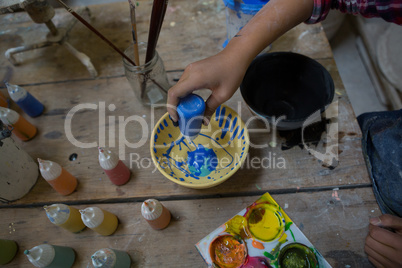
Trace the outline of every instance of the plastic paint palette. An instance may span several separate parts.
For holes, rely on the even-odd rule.
[[[331,267],[323,257],[268,193],[267,192],[252,204],[241,211],[228,221],[198,242],[195,246],[209,267],[231,268],[240,267],[246,268],[249,267],[259,268],[270,267],[282,268],[293,267]]]
[[[247,155],[249,147],[249,137],[247,129],[238,114],[226,105],[221,105],[212,117],[208,126],[203,126],[199,135],[192,141],[186,139],[181,133],[179,127],[174,126],[167,113],[158,121],[152,133],[150,145],[151,155],[154,163],[162,174],[171,181],[186,187],[198,189],[213,187],[223,182],[232,176],[240,167]]]

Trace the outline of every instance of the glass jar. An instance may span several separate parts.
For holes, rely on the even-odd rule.
[[[167,92],[170,87],[167,77],[163,62],[156,50],[155,55],[149,62],[135,66],[134,66],[123,57],[123,62],[125,71],[125,75],[130,84],[130,85],[133,90],[135,95],[144,105],[149,106],[156,104],[165,104],[167,100]],[[140,63],[145,61],[145,57],[147,48],[147,43],[143,42],[139,42],[138,48]],[[130,45],[124,52],[127,56],[135,62],[134,57],[134,46]]]

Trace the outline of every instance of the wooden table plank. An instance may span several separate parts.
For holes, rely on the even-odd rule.
[[[361,150],[360,140],[361,134],[335,65],[334,60],[319,60],[333,75],[339,103],[339,165],[333,170],[326,168],[314,157],[297,145],[287,151],[281,148],[286,141],[284,137],[278,137],[278,146],[274,148],[268,147],[260,149],[250,148],[248,159],[243,167],[232,177],[221,185],[210,189],[195,190],[182,187],[166,179],[151,163],[148,138],[155,123],[166,110],[162,108],[155,111],[154,118],[151,110],[138,105],[125,77],[121,77],[47,84],[27,87],[29,91],[43,101],[46,107],[44,115],[34,119],[24,116],[39,128],[39,135],[33,139],[20,145],[35,159],[40,158],[56,161],[77,177],[80,183],[77,191],[68,197],[58,195],[41,177],[27,196],[8,205],[19,205],[49,202],[85,202],[112,199],[116,200],[120,199],[133,200],[154,196],[164,199],[190,198],[196,196],[214,196],[218,195],[233,196],[240,192],[245,195],[267,191],[292,192],[307,190],[314,187],[329,188],[369,185],[370,182]],[[145,143],[137,149],[124,148],[125,163],[132,168],[133,176],[127,185],[117,187],[110,182],[99,166],[96,146],[103,142],[117,153],[123,151],[118,147],[124,143],[120,136],[118,117],[127,118],[132,115],[138,115],[148,123]],[[93,148],[84,149],[78,148],[67,139],[64,127],[66,116],[72,107],[82,104],[97,104],[98,110],[83,110],[74,116],[72,122],[72,133],[79,142],[98,142]],[[244,121],[248,122],[253,117],[242,100],[239,90],[226,104],[239,111]],[[131,123],[126,126],[125,137],[132,143],[140,141],[142,130],[139,123]],[[271,130],[264,133],[250,133],[250,139],[253,144],[262,144],[270,142],[273,134]],[[105,139],[99,140],[99,131],[100,127],[98,122],[100,105],[105,105]],[[108,125],[110,117],[115,124],[115,136],[111,146],[109,132],[112,127]],[[263,125],[259,120],[251,120],[248,128],[262,130]],[[263,164],[251,165],[253,159],[265,159]],[[325,145],[321,143],[314,149],[325,153]],[[71,162],[68,157],[75,152],[78,156],[78,160]],[[171,79],[179,77],[180,73],[168,73]],[[279,168],[277,162],[284,161],[286,169]],[[113,104],[117,108],[109,112],[108,107]]]
[[[108,237],[101,236],[88,229],[78,234],[73,234],[50,223],[41,207],[36,208],[0,209],[2,220],[0,224],[0,237],[6,239],[13,239],[19,244],[20,250],[16,258],[8,267],[32,267],[22,252],[42,243],[69,246],[75,249],[77,253],[77,260],[74,267],[85,267],[89,263],[90,257],[97,249],[108,247],[128,251],[134,263],[132,267],[206,267],[193,245],[259,197],[257,196],[195,200],[173,201],[164,201],[164,205],[171,211],[174,219],[166,230],[160,231],[152,230],[140,214],[140,203],[104,204],[95,205],[118,215],[121,222],[115,234]],[[377,216],[381,214],[370,187],[362,189],[342,190],[337,191],[337,198],[333,191],[326,191],[310,193],[285,194],[273,195],[274,198],[313,244],[329,262],[334,267],[370,267],[363,249],[365,237],[367,234],[369,217]],[[90,206],[89,204],[74,206],[80,209]]]
[[[165,64],[167,70],[178,70],[182,69],[191,62],[213,55],[222,50],[222,45],[226,38],[226,29],[224,7],[222,0],[200,1],[172,0],[169,4],[157,48],[159,53]],[[56,46],[23,53],[16,56],[23,63],[16,67],[11,65],[3,55],[6,50],[13,47],[44,41],[48,32],[46,25],[33,24],[27,14],[23,13],[0,15],[0,24],[3,28],[0,32],[0,77],[4,77],[8,71],[12,72],[10,81],[16,84],[30,84],[83,79],[91,79],[84,66],[63,47]],[[128,2],[118,2],[111,4],[89,6],[91,16],[83,15],[91,24],[108,38],[120,49],[124,50],[132,41]],[[71,30],[68,40],[75,48],[89,56],[98,72],[100,77],[123,75],[123,69],[121,56],[115,52],[98,37],[78,22]],[[302,53],[313,58],[331,58],[332,54],[324,32],[320,24],[314,25],[301,24],[279,39],[273,45],[272,50],[292,51]],[[148,32],[152,1],[140,1],[136,11],[139,40],[146,41]],[[56,15],[53,20],[57,26],[65,27],[75,19],[63,9],[56,9]]]

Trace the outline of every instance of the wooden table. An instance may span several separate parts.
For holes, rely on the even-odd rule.
[[[69,42],[91,58],[99,74],[96,79],[91,79],[85,67],[61,46],[55,46],[17,55],[22,65],[14,67],[4,58],[4,51],[9,48],[44,40],[48,29],[42,25],[34,24],[25,13],[0,15],[0,76],[24,87],[45,104],[46,108],[44,115],[34,119],[23,116],[38,127],[39,133],[34,139],[20,145],[34,158],[49,159],[60,164],[79,179],[78,190],[69,196],[60,196],[41,178],[27,195],[21,199],[7,204],[0,204],[0,212],[3,219],[0,223],[0,237],[17,241],[21,250],[9,267],[32,267],[21,251],[43,243],[71,246],[78,252],[75,267],[84,267],[89,263],[90,257],[97,249],[104,247],[126,250],[132,258],[134,267],[205,267],[203,261],[195,249],[194,244],[263,194],[269,192],[329,262],[335,267],[365,267],[369,264],[363,250],[369,217],[381,215],[373,195],[360,144],[361,133],[341,80],[327,39],[320,24],[312,25],[301,24],[274,42],[271,51],[293,51],[313,58],[325,66],[334,79],[339,110],[338,122],[339,134],[339,165],[333,169],[328,168],[296,143],[285,150],[283,145],[289,143],[290,136],[278,136],[278,146],[261,149],[249,148],[248,163],[254,158],[283,157],[287,168],[253,168],[247,164],[223,184],[209,189],[197,190],[182,187],[168,180],[154,168],[149,151],[149,139],[138,149],[125,148],[124,161],[132,170],[132,178],[126,185],[118,187],[112,184],[99,166],[96,146],[85,149],[76,147],[65,137],[64,124],[67,113],[76,105],[90,103],[105,107],[105,122],[98,125],[99,110],[83,110],[72,119],[72,133],[79,142],[105,144],[117,152],[123,141],[119,139],[118,118],[139,115],[148,123],[149,136],[157,119],[165,113],[165,109],[156,110],[153,118],[151,111],[137,102],[124,75],[121,57],[81,24],[77,23],[69,33]],[[171,84],[175,83],[187,64],[215,54],[221,50],[226,37],[224,6],[221,0],[199,1],[171,0],[169,4],[157,49],[165,64]],[[41,206],[53,203],[64,203],[80,208],[95,205],[115,213],[121,222],[116,233],[109,237],[100,236],[90,230],[75,235],[50,224]],[[89,7],[90,15],[87,19],[120,49],[128,47],[131,41],[131,31],[128,3],[123,2]],[[173,213],[173,222],[163,231],[153,231],[140,216],[140,204],[147,198],[159,198]],[[137,11],[137,27],[140,40],[146,40],[152,1],[141,1]],[[226,104],[239,111],[244,121],[248,121],[252,116],[238,91]],[[138,123],[129,123],[125,129],[125,136],[130,143],[139,141],[142,131]],[[64,10],[57,10],[54,22],[58,26],[67,24],[74,18]],[[251,142],[258,144],[272,139],[272,132],[249,133]],[[138,167],[129,157],[138,157],[146,167]],[[261,123],[253,119],[248,128],[262,128]],[[110,138],[110,120],[115,123],[115,135]],[[315,149],[325,151],[325,144],[319,142]],[[78,156],[75,161],[70,161],[69,156],[75,152]],[[112,103],[117,108],[113,111],[107,109]],[[22,113],[17,105],[11,107]],[[98,133],[103,126],[106,132]]]

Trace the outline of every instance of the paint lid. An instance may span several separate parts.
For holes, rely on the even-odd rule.
[[[58,164],[52,161],[48,160],[43,160],[39,158],[38,157],[39,167],[40,171],[43,178],[48,181],[53,180],[57,178],[61,175],[62,171],[62,167]]]
[[[198,135],[201,130],[203,117],[206,106],[203,98],[195,94],[190,94],[185,97],[180,99],[179,103],[177,107],[177,111],[179,118],[178,123],[179,121],[179,127],[182,134],[190,139],[194,139]]]
[[[20,116],[18,113],[10,109],[2,107],[0,107],[0,120],[3,121],[4,124],[15,124],[18,120]]]
[[[99,151],[99,162],[101,167],[106,170],[110,170],[116,167],[119,161],[119,160],[118,156],[106,148],[98,147]]]
[[[96,268],[101,268],[99,267],[106,268],[112,268],[115,266],[117,257],[113,249],[105,248],[97,251],[91,256],[93,266]]]
[[[17,85],[10,84],[7,82],[5,82],[5,83],[7,87],[8,92],[12,100],[16,102],[25,99],[27,95],[28,94],[26,90],[23,88]]]
[[[24,253],[32,264],[37,267],[46,267],[50,265],[53,260],[55,256],[55,252],[54,247],[48,244],[44,244],[34,247],[30,250],[25,250]]]
[[[88,207],[88,208],[81,210],[78,211],[81,213],[81,218],[83,222],[87,227],[91,228],[95,228],[97,227],[103,222],[104,218],[104,214],[102,210],[100,208],[96,207]]]
[[[66,222],[68,219],[70,215],[70,207],[64,204],[53,204],[49,206],[44,205],[44,209],[46,212],[46,214],[49,219],[53,224],[60,225]]]
[[[162,213],[163,209],[163,207],[161,203],[158,200],[154,199],[149,199],[145,201],[144,201],[141,207],[141,211],[143,216],[146,220],[154,220],[160,217]]]

